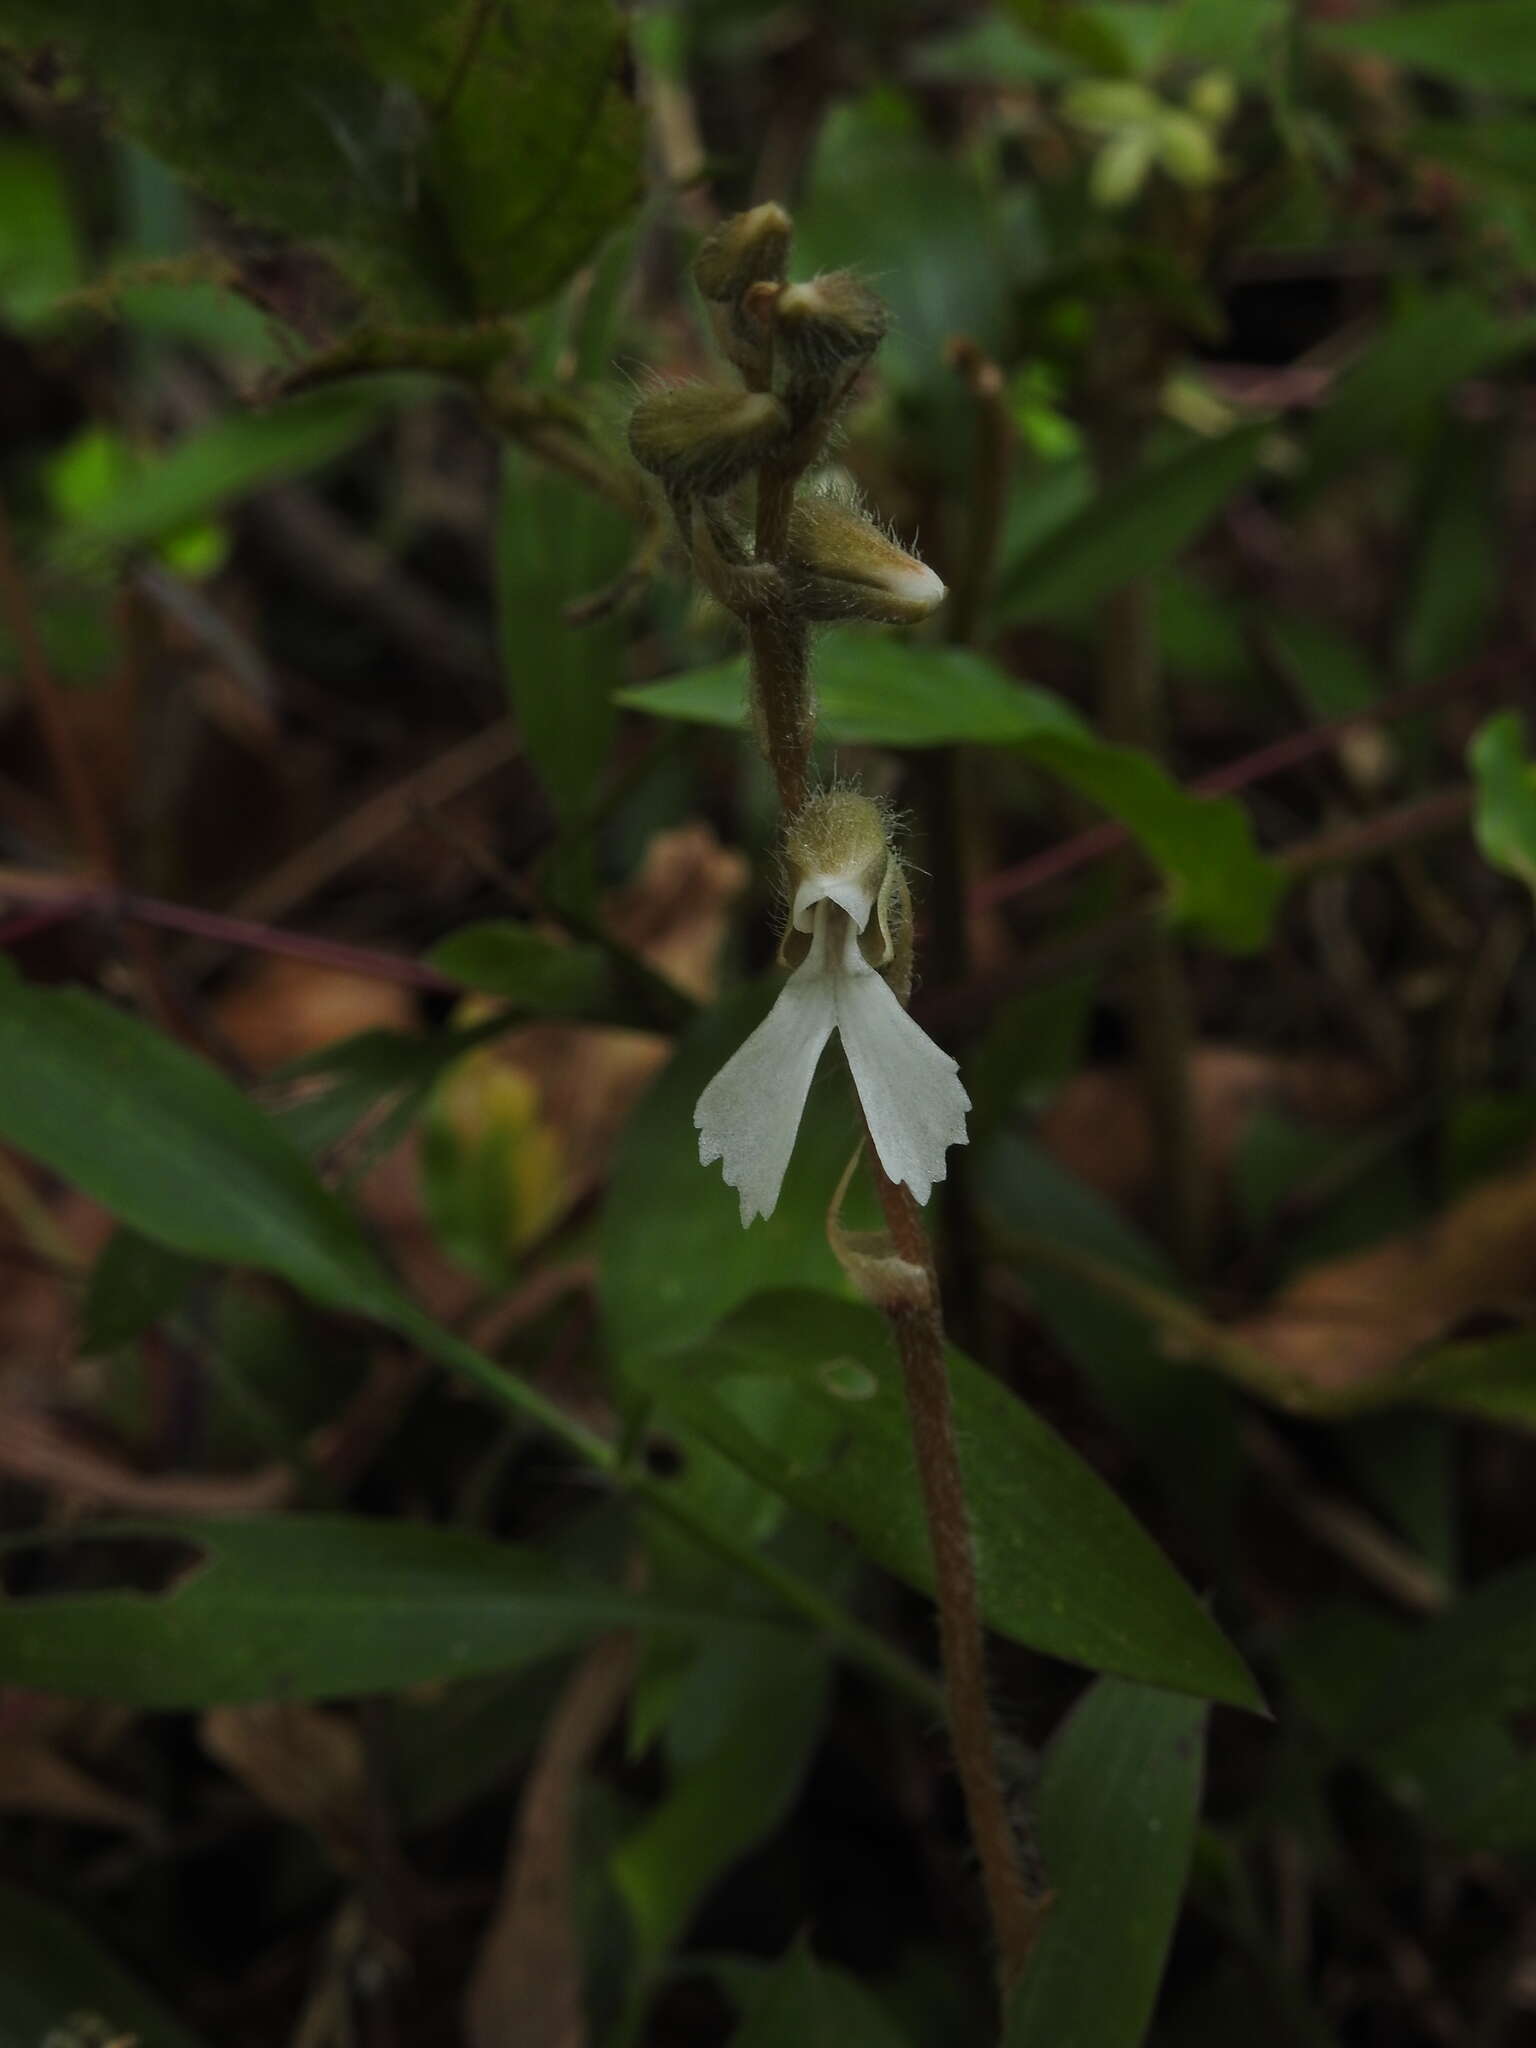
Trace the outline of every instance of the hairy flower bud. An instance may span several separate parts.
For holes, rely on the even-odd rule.
[[[831,272],[805,283],[787,286],[776,299],[775,318],[778,346],[792,377],[829,377],[857,367],[877,349],[889,327],[889,313],[879,297],[850,272]]]
[[[712,496],[727,492],[760,464],[782,442],[790,426],[784,406],[770,394],[741,392],[697,384],[660,388],[641,399],[630,420],[629,445],[637,462],[672,490],[687,496]]]
[[[940,578],[914,555],[904,550],[856,506],[827,495],[810,495],[798,501],[791,516],[787,539],[786,568],[792,600],[801,617],[817,620],[851,620],[906,625],[917,623],[932,613],[947,594]]]
[[[791,218],[782,207],[771,201],[728,218],[703,239],[694,257],[694,278],[702,297],[716,304],[737,300],[753,283],[784,280],[792,232]]]

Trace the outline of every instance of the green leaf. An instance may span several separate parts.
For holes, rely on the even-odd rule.
[[[1083,67],[1065,52],[1050,45],[1004,17],[990,15],[921,43],[911,55],[911,75],[921,81],[940,83],[985,83],[993,89],[1053,84],[1077,75]]]
[[[849,1090],[841,1074],[825,1070],[814,1084],[784,1187],[772,1217],[742,1230],[737,1193],[725,1186],[718,1169],[701,1167],[692,1109],[705,1084],[763,1017],[779,989],[762,983],[729,997],[685,1035],[671,1063],[629,1119],[620,1142],[602,1219],[600,1293],[608,1344],[623,1365],[695,1341],[744,1300],[772,1286],[812,1287],[843,1295],[847,1286],[826,1241],[825,1211],[858,1136]]]
[[[1481,852],[1490,864],[1516,877],[1536,892],[1536,766],[1529,757],[1523,713],[1512,709],[1487,719],[1468,746],[1468,760],[1476,786],[1474,833]]]
[[[111,1350],[136,1339],[177,1308],[201,1270],[200,1264],[129,1229],[120,1228],[113,1233],[91,1269],[81,1310],[81,1349],[86,1355]]]
[[[1522,1330],[1513,1333],[1438,1346],[1418,1356],[1403,1369],[1403,1398],[1529,1430],[1536,1430],[1536,1331]]]
[[[351,1215],[326,1191],[280,1132],[215,1071],[146,1025],[86,993],[32,988],[12,975],[0,975],[0,1136],[40,1160],[142,1233],[192,1258],[254,1266],[280,1274],[324,1305],[391,1318],[398,1300]]]
[[[54,153],[28,140],[12,138],[0,145],[0,306],[8,323],[22,332],[49,324],[58,300],[78,285],[83,267],[68,194]]]
[[[283,1067],[271,1080],[279,1094],[297,1081],[307,1084],[279,1103],[276,1117],[292,1142],[309,1154],[329,1153],[367,1120],[366,1144],[348,1152],[349,1176],[386,1153],[405,1133],[422,1108],[434,1083],[455,1060],[507,1029],[506,1019],[494,1016],[470,1028],[416,1034],[373,1029],[339,1040]]]
[[[816,649],[814,672],[820,707],[819,734],[833,743],[912,747],[956,744],[1019,745],[1049,734],[1077,735],[1086,731],[1077,713],[1061,697],[1009,678],[995,663],[968,650],[897,639],[886,633],[848,628],[829,636]],[[657,716],[727,728],[745,723],[746,662],[736,659],[685,673],[668,681],[620,690],[616,702]]]
[[[731,2037],[730,2048],[909,2048],[907,2040],[868,1991],[844,1969],[818,1962],[805,1941],[799,1942],[754,1992],[746,2018]]]
[[[1252,1678],[1205,1611],[1107,1486],[1027,1407],[966,1358],[950,1353],[956,1427],[976,1540],[982,1601],[989,1624],[1016,1640],[1063,1659],[1242,1705],[1259,1704]],[[688,1351],[649,1361],[646,1378],[662,1405],[753,1476],[806,1511],[843,1527],[872,1561],[923,1590],[932,1591],[931,1563],[898,1365],[882,1319],[863,1305],[807,1293],[772,1293],[752,1301]]]
[[[1164,568],[1194,540],[1253,473],[1269,428],[1261,424],[1191,445],[1143,467],[1125,481],[1103,493],[1010,565],[993,605],[999,624],[1083,613],[1122,585]]]
[[[707,1894],[724,1874],[780,1825],[799,1790],[821,1736],[830,1694],[830,1674],[824,1650],[814,1643],[765,1639],[708,1646],[688,1676],[677,1712],[683,1717],[702,1709],[707,1721],[668,1794],[617,1848],[611,1865],[646,1960],[657,1961],[674,1944]]]
[[[55,2029],[76,2016],[90,2015],[101,2022],[100,2040],[132,2038],[138,2048],[200,2048],[195,2038],[79,1925],[60,1910],[22,1891],[0,1886],[0,2048],[41,2048]]]
[[[1151,756],[1135,748],[1111,745],[1088,738],[1045,736],[1030,744],[1030,757],[1125,824],[1169,882],[1171,915],[1214,943],[1237,953],[1257,952],[1267,941],[1277,906],[1288,885],[1283,871],[1256,849],[1247,812],[1235,798],[1192,795],[1172,780]]]
[[[1397,314],[1338,382],[1310,434],[1308,479],[1313,485],[1335,479],[1364,457],[1386,449],[1395,450],[1421,431],[1447,393],[1467,378],[1528,350],[1536,336],[1536,321],[1509,319],[1472,291],[1458,288],[1423,297]]]
[[[463,927],[438,943],[426,957],[434,968],[473,989],[503,998],[529,1013],[553,1016],[602,1018],[611,1014],[612,1000],[608,962],[596,946],[563,944],[528,925],[500,919]]]
[[[1524,0],[1433,0],[1356,20],[1330,22],[1315,31],[1329,48],[1381,57],[1464,86],[1523,96],[1536,95],[1536,16]]]
[[[16,1597],[0,1602],[0,1673],[8,1684],[162,1710],[271,1698],[346,1696],[514,1668],[575,1650],[611,1627],[663,1628],[707,1633],[751,1618],[620,1591],[570,1573],[545,1554],[452,1529],[344,1517],[286,1514],[263,1518],[182,1520],[96,1526],[92,1533],[130,1551],[134,1538],[191,1543],[205,1552],[204,1562],[168,1591],[155,1594],[121,1591]]]
[[[402,0],[387,7],[358,8],[349,0],[232,0],[213,14],[192,0],[0,0],[0,35],[11,41],[48,44],[75,53],[111,101],[121,126],[189,180],[252,221],[319,243],[366,289],[409,312],[469,316],[534,305],[562,282],[639,195],[640,121],[622,80],[623,27],[611,0]]]
[[[1359,641],[1322,621],[1298,611],[1276,611],[1263,617],[1261,633],[1309,713],[1320,721],[1333,720],[1372,708],[1383,695],[1381,682]]]
[[[1169,1356],[1165,1337],[1145,1317],[1082,1277],[1009,1245],[1010,1233],[1026,1233],[1085,1252],[1115,1268],[1177,1295],[1178,1283],[1158,1249],[1097,1192],[1067,1171],[1039,1143],[1007,1129],[982,1147],[973,1170],[974,1193],[981,1213],[1026,1276],[1033,1307],[1084,1378],[1104,1411],[1154,1467],[1172,1504],[1205,1537],[1210,1555],[1223,1555],[1241,1482],[1236,1396],[1212,1374],[1195,1372]]]
[[[391,412],[420,395],[423,385],[413,378],[378,376],[307,393],[265,411],[236,414],[181,440],[163,456],[140,467],[63,530],[56,545],[61,557],[72,559],[139,546],[166,537],[257,489],[324,465],[357,444]]]
[[[564,837],[571,840],[588,826],[607,772],[616,717],[611,690],[624,671],[625,628],[613,612],[579,625],[569,622],[566,608],[609,587],[623,570],[634,542],[631,526],[619,508],[510,446],[503,453],[503,481],[496,550],[503,674],[524,743],[544,785]],[[583,845],[556,867],[555,894],[589,901],[595,887],[590,850]]]
[[[1409,596],[1399,630],[1396,670],[1405,684],[1429,683],[1450,674],[1477,656],[1491,633],[1504,576],[1500,536],[1503,511],[1504,436],[1496,426],[1476,427],[1456,418],[1448,422],[1421,484],[1418,528],[1408,580]]]
[[[795,266],[798,275],[856,264],[873,280],[893,315],[892,330],[881,350],[881,380],[906,391],[921,391],[925,407],[958,422],[964,420],[964,396],[946,363],[945,348],[950,336],[961,331],[989,351],[1006,345],[1010,283],[1029,240],[1010,216],[1007,191],[987,188],[968,155],[935,146],[908,98],[885,89],[834,104],[818,128],[804,195],[796,206]]]
[[[1204,1711],[1189,1700],[1107,1678],[1090,1690],[1051,1745],[1040,1789],[1038,1819],[1041,1850],[1054,1900],[1010,2005],[1002,2048],[1139,2048],[1150,2021],[1190,1866],[1201,1795]]]
[[[1285,883],[1281,872],[1256,851],[1246,812],[1236,800],[1185,793],[1147,754],[1097,740],[1069,705],[1050,693],[1012,682],[994,663],[967,651],[844,630],[818,651],[816,675],[824,735],[835,742],[913,747],[955,744],[1011,745],[1125,824],[1171,881],[1173,914],[1221,945],[1244,952],[1263,945]],[[744,716],[745,666],[735,661],[617,694],[619,702],[659,715],[718,726],[737,726]]]
[[[1419,1748],[1450,1739],[1458,1723],[1475,1714],[1483,1717],[1512,1715],[1536,1706],[1536,1633],[1530,1624],[1536,1593],[1536,1563],[1528,1561],[1489,1580],[1414,1635],[1401,1656],[1392,1663],[1362,1707],[1351,1735],[1357,1747],[1392,1746],[1408,1738]]]
[[[1477,121],[1445,120],[1421,123],[1410,131],[1405,145],[1409,155],[1426,157],[1449,167],[1493,199],[1510,202],[1524,208],[1536,207],[1536,132],[1526,117],[1486,118],[1480,113]]]

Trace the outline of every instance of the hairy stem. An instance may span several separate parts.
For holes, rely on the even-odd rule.
[[[891,1181],[876,1167],[881,1203],[897,1256],[927,1274],[924,1300],[886,1307],[901,1362],[911,1431],[931,1545],[949,1731],[997,1947],[1000,1979],[1005,1994],[1019,1977],[1047,1903],[1026,1888],[1015,1851],[986,1691],[985,1652],[971,1526],[954,1424],[943,1325],[929,1242],[920,1210],[909,1189]]]
[[[753,704],[757,707],[764,747],[774,775],[785,820],[795,817],[805,802],[811,745],[814,735],[815,707],[808,670],[809,637],[805,623],[788,610],[770,605],[746,619]],[[760,564],[777,565],[784,559],[796,484],[804,463],[796,459],[765,466],[758,478],[755,557]]]

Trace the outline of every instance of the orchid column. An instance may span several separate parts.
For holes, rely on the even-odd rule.
[[[889,814],[853,785],[811,791],[807,771],[817,714],[808,656],[813,626],[846,621],[914,625],[943,601],[941,581],[879,527],[842,483],[814,473],[840,414],[887,328],[884,306],[848,272],[787,283],[791,221],[771,203],[726,221],[699,248],[694,275],[740,385],[657,387],[635,408],[629,442],[638,462],[661,482],[698,577],[747,633],[754,729],[777,783],[784,820],[786,922],[778,959],[790,974],[772,1012],[706,1087],[695,1110],[703,1164],[719,1160],[747,1225],[775,1208],[815,1069],[830,1038],[837,1036],[859,1099],[887,1228],[872,1240],[843,1231],[834,1201],[828,1235],[847,1273],[888,1319],[900,1358],[931,1543],[951,1741],[982,1872],[1004,1990],[1019,1972],[1042,1911],[1020,1875],[986,1699],[984,1653],[969,1519],[953,1426],[938,1282],[922,1211],[952,1145],[965,1142],[968,1104],[955,1064],[906,1013],[913,971],[910,897]]]

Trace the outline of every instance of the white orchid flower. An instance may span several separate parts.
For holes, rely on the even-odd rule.
[[[970,1106],[955,1063],[909,1016],[881,970],[896,953],[890,919],[903,885],[880,812],[857,791],[835,790],[812,800],[790,832],[791,910],[781,957],[795,967],[771,1012],[703,1091],[695,1110],[702,1164],[721,1160],[725,1182],[739,1192],[742,1225],[774,1211],[820,1055],[835,1030],[840,1036],[876,1154],[889,1179],[905,1183],[924,1204],[944,1173],[947,1148],[966,1141],[965,1115]]]

